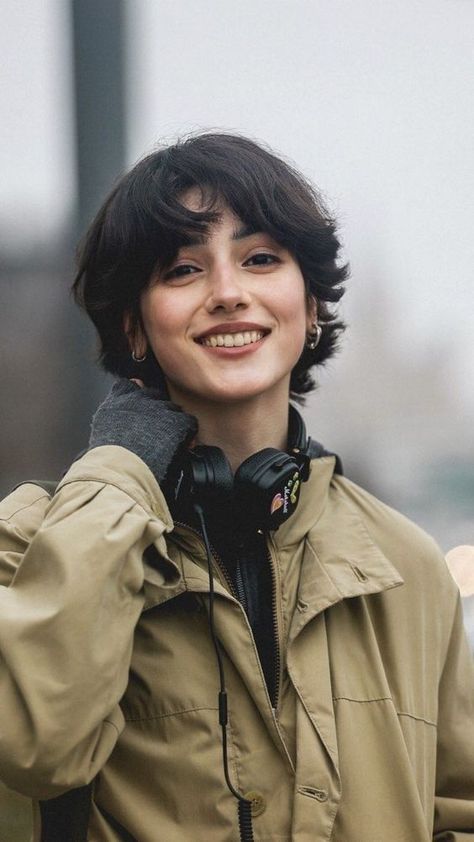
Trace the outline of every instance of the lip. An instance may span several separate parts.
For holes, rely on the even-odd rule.
[[[200,343],[200,340],[204,339],[209,336],[219,334],[230,334],[242,332],[258,331],[264,333],[264,337],[271,332],[271,329],[260,324],[248,322],[236,322],[227,322],[214,325],[207,330],[194,337],[194,341]]]

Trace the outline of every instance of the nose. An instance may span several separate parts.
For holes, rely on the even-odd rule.
[[[249,304],[251,299],[250,295],[245,285],[245,279],[240,276],[237,267],[228,264],[222,265],[215,267],[210,279],[210,289],[206,304],[208,312],[212,313],[221,310],[228,312],[238,309],[246,308]]]

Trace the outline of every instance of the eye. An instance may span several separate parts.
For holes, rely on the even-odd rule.
[[[200,271],[197,267],[190,264],[179,264],[166,271],[162,277],[165,282],[184,283],[189,281],[192,275]]]
[[[260,252],[253,255],[245,261],[244,265],[247,265],[259,267],[266,267],[281,262],[280,258],[273,254],[268,252]]]

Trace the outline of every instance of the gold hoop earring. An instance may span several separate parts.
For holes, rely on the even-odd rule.
[[[312,323],[312,329],[307,335],[306,342],[305,344],[308,349],[313,350],[316,348],[320,341],[322,334],[322,329],[320,325],[316,323]]]

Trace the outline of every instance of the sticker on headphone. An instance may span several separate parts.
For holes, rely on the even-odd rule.
[[[271,503],[271,514],[273,514],[283,506],[284,506],[284,500],[281,494],[277,493],[274,497]]]
[[[297,501],[298,491],[300,485],[300,481],[298,477],[298,474],[295,474],[294,481],[292,488],[290,490],[290,499],[292,504],[295,505]]]
[[[279,491],[272,500],[270,510],[271,516],[273,514],[283,507],[283,513],[287,515],[289,502],[294,506],[297,502],[300,483],[299,471],[296,471],[288,481],[283,491],[283,496]]]

